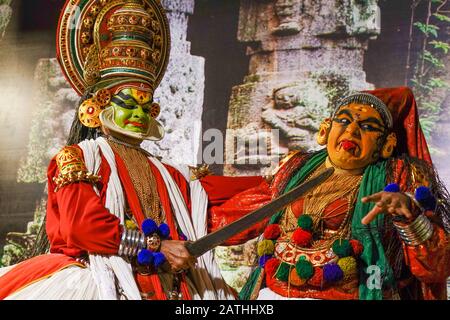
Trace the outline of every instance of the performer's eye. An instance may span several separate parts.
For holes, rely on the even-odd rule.
[[[136,106],[134,105],[123,104],[122,107],[127,109],[132,110],[136,108]]]
[[[342,125],[348,125],[352,122],[349,119],[345,118],[338,118],[334,119],[334,121]]]
[[[379,128],[378,127],[368,123],[362,123],[360,126],[361,129],[365,131],[376,132],[382,132],[383,130]]]
[[[361,127],[361,129],[370,131],[374,131],[375,128],[372,126],[368,124],[362,124]]]

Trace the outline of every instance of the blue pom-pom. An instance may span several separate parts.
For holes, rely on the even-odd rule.
[[[153,255],[151,251],[146,249],[142,249],[138,254],[137,259],[139,264],[142,265],[150,265],[153,263],[154,259]]]
[[[392,184],[388,184],[384,189],[385,192],[400,192],[400,188],[398,184],[394,183],[390,183]]]
[[[415,198],[421,205],[425,210],[434,210],[436,206],[436,200],[429,188],[424,186],[419,186],[415,191]]]
[[[323,270],[323,278],[326,282],[331,283],[336,282],[342,280],[344,275],[342,269],[335,263],[329,263],[324,265]]]
[[[154,233],[158,231],[158,227],[155,221],[151,219],[147,219],[143,221],[142,226],[142,231],[144,232],[145,236],[149,236]]]
[[[166,258],[163,253],[159,252],[155,253],[153,253],[153,261],[155,268],[157,268],[164,264],[164,263],[166,260]]]
[[[163,223],[159,226],[158,231],[158,232],[161,238],[166,239],[169,237],[170,233],[170,229],[168,225],[164,223]]]
[[[264,267],[266,262],[274,256],[272,255],[264,254],[266,255],[261,256],[259,259],[259,266],[263,268]]]

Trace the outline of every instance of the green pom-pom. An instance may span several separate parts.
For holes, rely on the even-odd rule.
[[[296,264],[296,271],[300,279],[307,280],[309,279],[313,276],[314,272],[314,268],[311,262],[305,259],[299,259]]]
[[[299,225],[297,226],[307,231],[312,231],[313,221],[310,215],[304,214],[299,216],[297,223]]]
[[[258,241],[257,250],[258,256],[270,255],[274,253],[274,245],[273,241],[269,240],[263,240],[259,242]]]
[[[347,257],[352,255],[352,249],[351,245],[349,241],[345,239],[337,239],[339,240],[335,240],[332,246],[332,249],[335,254],[340,258],[342,258]]]
[[[291,267],[289,264],[282,262],[279,267],[275,275],[275,276],[278,280],[287,282],[289,278],[289,275]]]

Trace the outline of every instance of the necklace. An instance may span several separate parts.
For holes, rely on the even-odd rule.
[[[344,239],[349,237],[350,233],[350,223],[355,201],[357,197],[362,176],[357,175],[339,174],[335,173],[327,180],[304,195],[302,214],[309,215],[312,219],[313,225],[312,227],[315,238],[312,245],[313,250],[321,249],[331,245],[337,239]],[[347,210],[337,230],[325,230],[323,214],[327,206],[339,199],[347,199]],[[281,227],[285,236],[289,239],[291,234],[297,227],[297,219],[292,209],[292,205],[289,205],[286,209],[280,222]],[[325,164],[321,164],[305,181],[308,181],[324,169]],[[328,212],[328,216],[334,212]]]
[[[123,161],[127,170],[135,191],[140,203],[143,212],[146,217],[154,220],[158,223],[161,223],[165,220],[163,211],[161,209],[161,205],[157,188],[157,184],[155,176],[153,174],[147,157],[149,153],[138,146],[126,143],[113,137],[108,139],[108,142],[111,147]]]
[[[124,146],[138,150],[142,152],[147,156],[156,158],[160,160],[160,157],[155,156],[146,150],[140,147],[140,145],[131,144],[114,137],[115,136],[108,135],[107,138],[108,141],[123,145]]]
[[[125,146],[135,149],[140,150],[144,150],[139,146],[141,145],[137,145],[125,142],[125,141],[115,138],[114,136],[108,135],[107,138],[108,140]]]

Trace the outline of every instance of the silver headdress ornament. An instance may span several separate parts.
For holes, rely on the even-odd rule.
[[[383,121],[388,128],[392,130],[393,124],[393,120],[392,115],[387,107],[384,102],[377,97],[371,94],[363,92],[356,92],[350,94],[339,100],[333,112],[332,117],[334,117],[337,111],[343,106],[349,105],[351,103],[358,103],[370,106],[376,109],[382,117]]]

